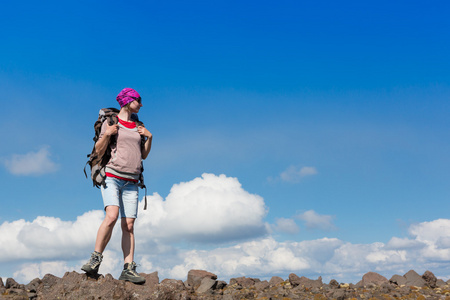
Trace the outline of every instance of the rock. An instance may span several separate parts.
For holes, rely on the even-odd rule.
[[[442,287],[446,285],[445,281],[444,281],[441,279],[437,279],[436,284],[437,287]]]
[[[310,289],[311,288],[317,288],[322,286],[323,285],[322,278],[320,277],[316,280],[312,280],[305,277],[304,276],[300,277],[293,273],[292,272],[289,276],[289,280],[290,284],[294,287],[298,286]]]
[[[356,284],[356,286],[361,287],[367,286],[368,284],[372,284],[380,286],[382,284],[389,281],[385,278],[385,277],[377,273],[373,272],[369,272],[364,275],[363,276],[361,281]]]
[[[185,288],[184,284],[181,280],[169,279],[165,279],[161,282],[160,286],[168,287],[170,289],[174,291],[181,291],[185,290]]]
[[[159,278],[158,273],[156,270],[155,272],[148,274],[142,273],[138,274],[146,279],[146,281],[144,285],[148,287],[157,286],[159,283]]]
[[[38,286],[43,282],[38,278],[36,278],[31,281],[25,287],[29,292],[33,292],[33,293],[37,292],[37,290]]]
[[[7,278],[5,285],[5,288],[8,289],[24,289],[24,285],[22,285],[18,283],[12,278]]]
[[[197,278],[202,278],[196,290],[186,282],[173,279],[165,279],[160,283],[157,271],[150,274],[140,273],[147,280],[145,284],[139,285],[114,279],[111,274],[95,276],[89,276],[75,272],[66,272],[61,279],[48,273],[43,279],[36,278],[25,286],[16,282],[11,278],[4,284],[0,277],[0,300],[19,299],[37,300],[44,299],[63,299],[67,300],[84,299],[130,299],[190,300],[283,299],[312,299],[316,300],[335,299],[443,299],[449,296],[448,287],[443,280],[438,280],[429,270],[421,276],[411,270],[404,276],[394,275],[389,282],[381,275],[371,272],[365,274],[358,285],[350,284],[340,284],[334,278],[328,285],[323,285],[321,276],[316,280],[312,280],[305,277],[299,277],[292,273],[289,277],[289,281],[284,281],[279,277],[272,277],[270,281],[262,281],[257,278],[244,277],[232,278],[229,285],[223,281],[218,281],[215,275],[206,271],[197,270],[192,273],[189,282],[196,284]],[[420,280],[425,284],[424,288],[419,288]],[[443,288],[431,288],[435,285]]]
[[[214,274],[207,271],[201,270],[190,270],[188,273],[187,280],[187,284],[193,288],[195,290],[200,286],[201,282],[205,277],[208,278],[215,280],[217,279],[217,275]]]
[[[11,288],[8,290],[9,294],[10,295],[15,297],[12,299],[28,299],[28,293],[23,289],[15,288]]]
[[[398,275],[393,275],[389,281],[389,282],[398,286],[406,285],[407,280],[406,279],[404,276]]]
[[[388,294],[394,289],[392,285],[387,281],[383,283],[382,283],[380,287],[380,291],[385,294]]]
[[[290,273],[288,279],[289,279],[289,283],[293,286],[294,286],[294,287],[299,285],[301,281],[300,277],[293,273]]]
[[[333,288],[338,288],[340,286],[338,282],[334,279],[332,279],[329,284],[330,287]]]
[[[422,276],[422,278],[425,282],[427,287],[434,288],[438,285],[436,285],[437,279],[433,273],[429,271],[426,271]]]
[[[200,285],[196,290],[196,292],[200,294],[207,293],[212,293],[212,291],[216,288],[217,284],[217,281],[213,279],[206,277],[204,278],[203,278]]]
[[[216,289],[219,290],[224,289],[227,285],[228,284],[224,281],[217,281],[217,284]]]
[[[344,300],[345,298],[345,290],[340,289],[333,291],[332,297],[337,300]]]
[[[426,283],[424,279],[417,273],[413,270],[409,270],[404,276],[406,279],[406,285],[409,286],[423,287],[426,286]]]
[[[255,283],[261,281],[258,279],[243,277],[239,277],[237,278],[231,278],[230,281],[230,285],[237,284],[242,287],[244,288],[248,288],[255,285]]]
[[[270,287],[270,283],[266,280],[263,281],[255,283],[255,289],[258,291],[263,291],[268,288]]]
[[[153,296],[149,299],[175,299],[173,300],[187,299],[187,291],[184,284],[181,280],[169,279],[164,279],[159,285],[156,290],[152,295]],[[144,297],[140,297],[144,299],[146,298]]]
[[[285,281],[280,277],[276,276],[273,276],[269,281],[270,286],[274,286],[283,282]]]

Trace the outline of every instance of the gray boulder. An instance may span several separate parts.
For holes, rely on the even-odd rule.
[[[366,286],[370,284],[378,286],[380,286],[384,283],[389,281],[383,276],[377,273],[373,272],[369,272],[364,275],[363,276],[361,281],[356,284],[357,287],[362,287]]]
[[[5,288],[10,289],[24,289],[24,285],[22,285],[18,283],[12,278],[7,278],[5,285]]]
[[[208,277],[204,277],[201,282],[200,286],[196,289],[196,292],[200,294],[207,293],[212,294],[212,293],[217,286],[217,280],[212,279]]]
[[[29,291],[34,293],[37,292],[37,289],[39,285],[40,285],[42,281],[38,278],[35,278],[26,285],[25,288]]]
[[[276,276],[273,276],[269,281],[270,286],[274,286],[283,282],[285,281],[280,277]]]
[[[406,285],[409,286],[423,287],[426,286],[426,283],[424,279],[417,273],[413,270],[409,270],[404,276],[406,279]]]
[[[446,285],[446,282],[441,279],[438,279],[436,283],[436,286],[440,288]]]
[[[262,291],[270,287],[270,283],[266,280],[265,280],[263,281],[262,281],[255,283],[255,289],[258,291]]]
[[[236,284],[243,288],[248,288],[253,286],[258,282],[260,282],[260,279],[258,279],[247,277],[239,277],[237,278],[231,278],[230,281],[230,285]]]
[[[323,286],[322,278],[320,277],[316,280],[312,280],[305,277],[304,276],[300,277],[293,273],[292,272],[289,276],[289,280],[290,284],[294,287],[298,286],[306,288],[318,288],[322,286]]]
[[[187,280],[187,284],[195,290],[200,286],[203,279],[205,278],[209,278],[213,280],[217,280],[217,275],[214,274],[204,270],[190,270],[188,273]]]
[[[433,273],[427,270],[422,276],[422,278],[426,283],[427,286],[431,288],[435,288],[437,285],[437,279]]]
[[[404,276],[398,275],[393,275],[389,281],[391,283],[398,286],[406,285],[407,280],[406,279]]]
[[[339,288],[340,285],[339,284],[335,279],[331,279],[329,283],[330,288]]]

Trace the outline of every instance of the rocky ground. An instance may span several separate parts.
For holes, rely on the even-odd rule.
[[[218,280],[216,275],[202,270],[190,270],[186,281],[170,279],[165,279],[160,282],[157,272],[149,274],[140,273],[146,278],[146,283],[142,285],[136,285],[114,279],[110,274],[93,277],[75,272],[68,272],[61,278],[48,274],[41,279],[37,278],[33,280],[27,285],[19,284],[12,278],[8,278],[5,283],[0,277],[0,299],[126,299],[225,299],[229,300],[238,299],[334,299],[445,299],[450,300],[450,283],[436,278],[431,272],[427,271],[421,276],[412,270],[404,275],[395,275],[389,280],[379,274],[371,272],[364,275],[361,281],[356,284],[340,283],[333,279],[327,284],[322,282],[321,277],[314,280],[292,274],[285,280],[279,277],[272,277],[269,281],[246,277],[232,278],[229,283]]]

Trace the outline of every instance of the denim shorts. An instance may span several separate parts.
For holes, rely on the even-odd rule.
[[[101,186],[101,190],[104,204],[104,208],[111,205],[119,207],[121,218],[137,218],[138,204],[138,183],[134,182],[111,177],[106,177],[105,181],[106,187]]]

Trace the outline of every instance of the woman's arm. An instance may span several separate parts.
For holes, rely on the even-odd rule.
[[[147,138],[141,150],[142,156],[141,154],[142,159],[146,159],[151,149],[152,143],[152,135],[145,127],[141,126],[139,126],[138,129],[139,134],[144,136]]]
[[[96,142],[95,146],[96,152],[99,157],[103,155],[108,147],[111,136],[117,134],[118,130],[118,124],[113,124],[115,125],[109,126],[106,122],[106,128],[105,132],[100,139]]]

